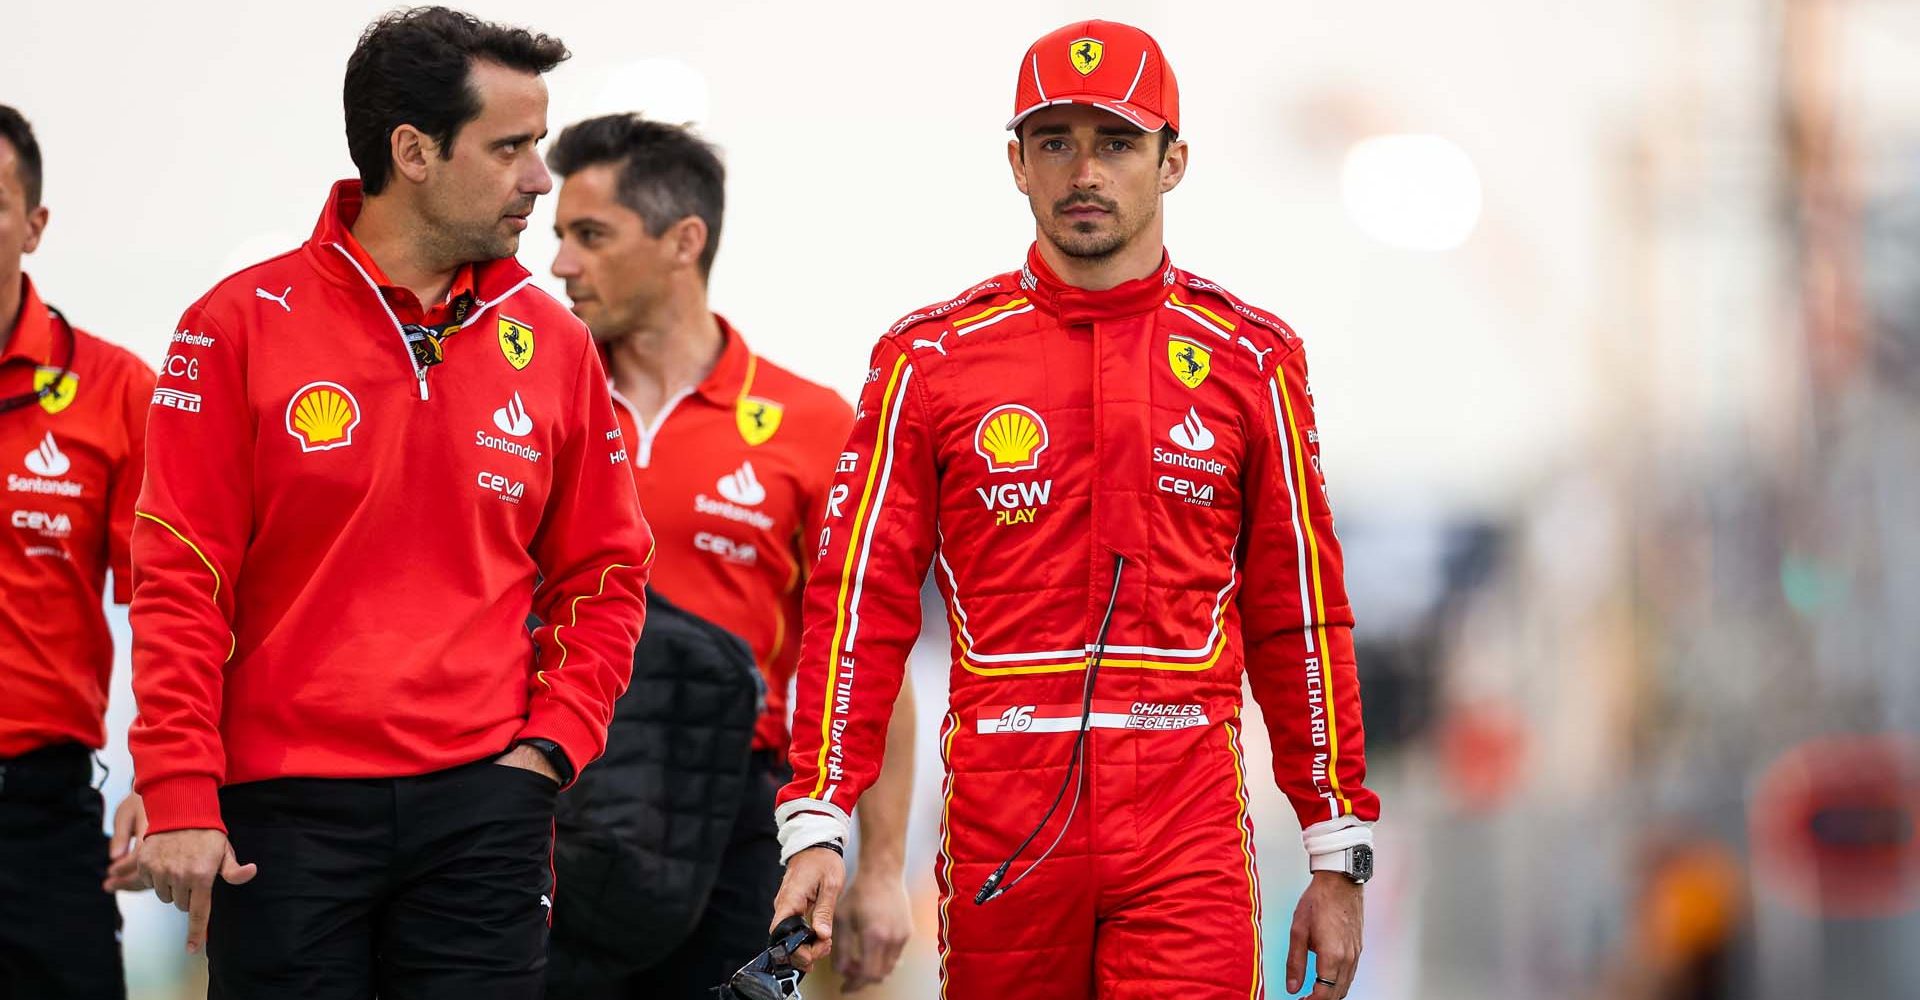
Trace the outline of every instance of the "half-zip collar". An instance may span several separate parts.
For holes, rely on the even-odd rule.
[[[478,302],[478,294],[474,282],[474,266],[470,263],[461,265],[454,274],[448,290],[440,300],[430,305],[423,304],[411,290],[395,284],[348,229],[340,243],[365,275],[374,283],[402,322],[432,327],[443,327],[460,318],[454,312],[454,304],[464,295],[472,295]]]
[[[531,274],[512,257],[468,263],[458,270],[446,301],[423,309],[410,291],[393,287],[350,232],[365,202],[360,181],[352,178],[335,183],[309,241],[302,247],[312,263],[326,278],[344,286],[364,286],[378,301],[420,387],[420,399],[428,400],[427,371],[415,358],[404,331],[405,322],[424,322],[443,310],[463,292],[471,292],[479,301],[463,320],[463,326],[472,326],[489,310],[531,283]],[[412,305],[421,315],[404,318],[396,310],[396,302],[402,310]]]
[[[1159,267],[1148,276],[1121,284],[1110,289],[1095,291],[1069,285],[1052,272],[1039,253],[1036,242],[1029,250],[1026,264],[1021,273],[1020,289],[1041,308],[1056,315],[1063,324],[1087,323],[1144,313],[1160,307],[1173,289],[1176,273],[1164,249]]]

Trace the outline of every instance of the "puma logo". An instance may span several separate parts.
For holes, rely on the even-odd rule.
[[[942,332],[937,340],[915,339],[911,346],[916,349],[925,347],[934,349],[943,356],[947,356],[947,352],[943,342],[946,336],[952,333],[952,329]]]
[[[291,291],[290,285],[282,293],[276,295],[256,286],[256,297],[263,299],[276,302],[287,312],[291,312],[290,306],[286,301]]]
[[[1259,370],[1264,374],[1265,355],[1272,352],[1275,348],[1271,347],[1264,350],[1257,349],[1251,341],[1243,336],[1238,338],[1237,342],[1255,356]]]

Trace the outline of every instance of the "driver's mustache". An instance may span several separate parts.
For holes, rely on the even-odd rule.
[[[1084,204],[1110,211],[1116,210],[1115,202],[1089,194],[1081,193],[1079,194],[1071,195],[1055,204],[1055,211],[1062,211],[1076,205]]]

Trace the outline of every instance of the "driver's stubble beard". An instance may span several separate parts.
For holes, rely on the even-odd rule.
[[[485,221],[453,217],[443,212],[435,201],[429,200],[422,213],[427,226],[421,238],[423,248],[444,266],[457,267],[463,264],[490,261],[513,257],[517,252],[522,234],[505,229],[503,218],[497,217]],[[532,203],[530,199],[513,208],[531,212]]]
[[[1054,203],[1043,229],[1050,243],[1063,254],[1073,258],[1096,261],[1111,257],[1129,244],[1151,218],[1151,213],[1137,225],[1129,225],[1132,220],[1116,201],[1088,192],[1076,192]],[[1082,204],[1094,206],[1109,211],[1113,227],[1105,234],[1077,232],[1077,223],[1064,220],[1062,214],[1069,208]]]

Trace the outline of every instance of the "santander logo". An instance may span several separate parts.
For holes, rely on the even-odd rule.
[[[1208,450],[1215,444],[1215,437],[1204,425],[1195,408],[1189,407],[1189,413],[1180,424],[1170,429],[1169,436],[1176,445],[1191,452],[1203,452]]]
[[[70,460],[59,450],[52,433],[48,431],[40,445],[26,455],[25,462],[26,468],[35,475],[46,477],[57,477],[65,475],[71,468]]]
[[[533,429],[533,423],[519,394],[515,392],[507,405],[494,411],[493,420],[495,424],[503,433],[516,437],[527,436]]]
[[[758,481],[750,461],[744,461],[739,469],[720,478],[716,485],[717,491],[727,500],[743,506],[757,506],[766,499],[766,490]]]

